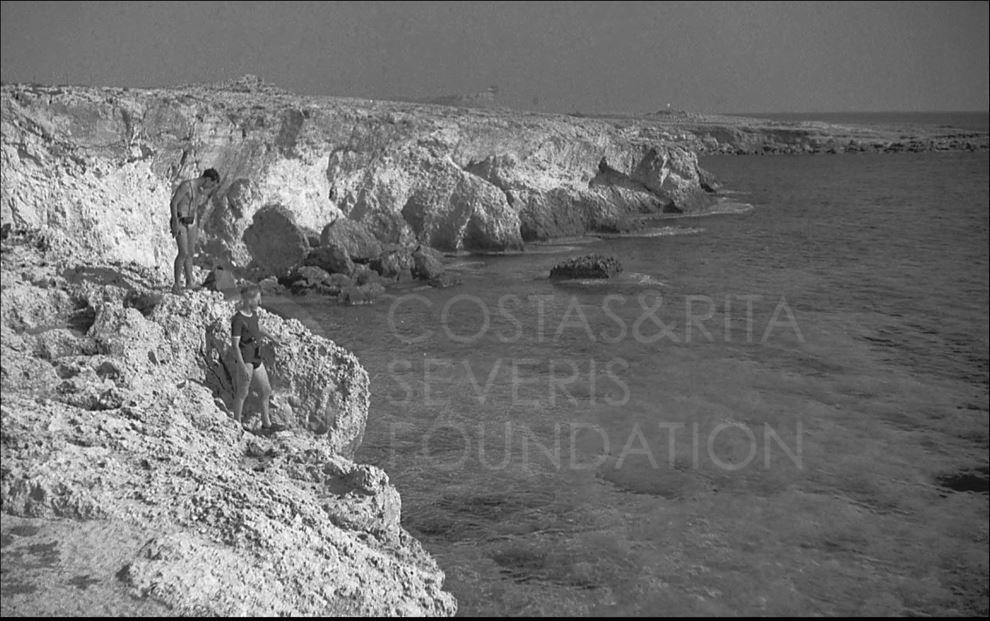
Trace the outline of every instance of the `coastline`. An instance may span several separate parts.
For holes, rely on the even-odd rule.
[[[203,257],[234,257],[242,266],[254,261],[252,277],[275,278],[256,248],[243,243],[245,231],[258,221],[253,217],[273,202],[283,207],[294,240],[301,237],[299,252],[278,261],[297,262],[317,248],[308,241],[342,217],[365,222],[378,242],[408,249],[423,239],[455,255],[526,256],[525,243],[564,252],[595,240],[664,235],[667,221],[745,212],[747,208],[710,184],[697,163],[698,154],[772,154],[987,150],[987,134],[916,128],[910,131],[695,115],[651,118],[604,117],[582,118],[490,108],[476,109],[335,98],[305,98],[257,87],[244,93],[203,89],[71,89],[3,85],[4,223],[45,234],[55,249],[15,268],[5,255],[4,283],[25,283],[24,300],[45,300],[62,287],[47,268],[73,265],[104,266],[130,261],[159,279],[173,249],[164,221],[171,183],[203,167],[217,164],[230,172],[222,193],[202,216],[207,225]],[[426,569],[422,582],[427,595],[408,610],[451,615],[456,604],[440,588],[444,576],[414,539],[398,533],[398,492],[384,477],[341,462],[360,440],[366,422],[354,420],[346,442],[320,447],[319,463],[333,462],[338,495],[368,496],[373,516],[358,525],[333,526],[357,532],[392,533]],[[104,449],[115,441],[98,427],[102,416],[142,417],[117,403],[97,364],[65,391],[84,395],[34,407],[42,388],[27,386],[25,395],[13,396],[5,384],[5,429],[13,420],[30,440],[46,415],[74,421],[75,407],[91,412],[83,429],[44,437],[53,456],[76,456],[71,447],[93,439]],[[23,533],[49,519],[66,517],[31,496],[39,485],[49,502],[62,502],[48,479],[36,486],[27,474],[4,501],[4,512]],[[238,446],[253,462],[238,466],[267,494],[264,476],[249,473],[274,450],[292,468],[308,469],[316,443],[300,430],[300,441]],[[237,612],[236,604],[199,593],[196,601],[169,599],[170,586],[143,582],[154,570],[150,564],[126,583],[141,593],[155,593],[175,611]],[[193,413],[188,425],[206,420],[211,428],[221,425],[225,415],[204,390],[188,385],[164,391]],[[62,355],[81,355],[61,342],[38,344],[5,328],[5,344],[22,343],[34,366],[52,373]],[[200,568],[224,541],[218,526],[212,540],[188,545],[165,542],[181,561]],[[351,612],[395,612],[405,604],[375,595],[368,601],[357,587]],[[257,601],[246,612],[281,610],[318,613],[320,604],[308,599],[303,608]],[[44,464],[19,446],[4,449],[4,459],[19,459],[26,473]],[[209,481],[235,510],[244,499],[218,477]],[[405,585],[403,552],[384,580]],[[181,410],[172,402],[153,411],[164,421]],[[322,498],[303,502],[311,516],[327,510]],[[276,526],[291,533],[297,522],[280,514]],[[208,446],[199,430],[190,430],[186,440]],[[289,558],[297,545],[291,534],[282,542]],[[662,228],[625,230],[630,220]],[[4,374],[10,372],[15,356],[4,354]],[[48,362],[34,355],[34,347],[47,348]],[[44,316],[47,303],[24,307]],[[141,489],[142,482],[124,481],[121,489]],[[4,297],[5,312],[23,300]],[[530,218],[530,236],[525,235],[521,214]],[[130,554],[155,555],[155,550],[134,548]],[[388,286],[412,287],[398,276]],[[150,503],[158,510],[169,501],[160,498]],[[179,311],[165,323],[182,322]],[[683,213],[666,212],[670,202]],[[215,456],[200,456],[212,467]],[[75,536],[66,530],[52,538]],[[457,238],[466,229],[477,235]]]

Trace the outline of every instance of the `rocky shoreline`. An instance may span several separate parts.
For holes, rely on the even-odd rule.
[[[273,353],[274,417],[290,428],[266,438],[244,432],[229,418],[230,383],[224,355],[232,303],[219,293],[200,291],[174,296],[153,272],[132,264],[79,264],[51,252],[42,236],[8,234],[2,246],[2,418],[3,614],[38,614],[371,615],[452,615],[457,608],[452,596],[442,590],[443,571],[400,524],[400,498],[382,470],[350,461],[364,433],[369,397],[369,378],[354,356],[295,322],[262,312],[262,325],[283,343]],[[259,404],[249,401],[244,413],[255,414]]]
[[[703,183],[695,154],[676,140],[596,120],[491,109],[464,109],[433,105],[295,96],[250,79],[241,84],[154,90],[8,85],[2,86],[3,190],[0,215],[17,228],[42,229],[78,254],[89,254],[156,268],[169,263],[173,243],[168,234],[168,204],[174,184],[214,167],[223,179],[214,199],[199,215],[202,228],[201,251],[245,267],[252,259],[249,229],[263,208],[284,208],[309,239],[319,239],[324,228],[344,217],[364,227],[380,243],[408,246],[420,243],[442,251],[519,249],[524,242],[622,228],[635,216],[653,213],[703,213],[717,201]]]
[[[168,202],[174,185],[211,167],[222,172],[221,188],[199,215],[201,255],[248,267],[264,245],[284,247],[298,255],[287,259],[299,264],[312,247],[332,245],[344,240],[413,248],[419,243],[443,251],[519,251],[524,243],[578,235],[623,233],[638,228],[644,217],[666,214],[703,214],[718,210],[718,180],[698,166],[697,156],[720,153],[758,154],[987,150],[988,134],[942,127],[861,127],[811,123],[788,123],[723,115],[657,114],[637,117],[558,115],[493,108],[477,108],[294,95],[248,76],[227,84],[160,89],[90,88],[8,84],[0,89],[3,194],[0,198],[1,221],[23,229],[38,229],[76,254],[132,262],[158,270],[168,265],[174,250],[168,231]],[[264,216],[276,212],[291,214],[291,231]],[[340,232],[334,237],[325,230],[333,224]],[[276,277],[281,264],[267,273]]]
[[[638,125],[651,122],[662,128],[664,135],[681,143],[699,155],[731,154],[736,155],[787,155],[800,154],[881,153],[959,151],[983,151],[990,148],[990,133],[948,126],[896,125],[858,125],[838,124],[815,121],[780,121],[732,115],[699,114],[682,112],[675,114],[660,114],[641,117],[593,117],[610,120],[620,126],[627,123]]]
[[[660,216],[717,212],[719,181],[698,166],[697,154],[987,149],[987,135],[935,131],[893,135],[869,129],[803,124],[799,127],[725,117],[591,118],[421,104],[298,96],[249,78],[221,85],[138,90],[5,84],[0,90],[2,258],[2,416],[3,614],[144,614],[453,615],[457,604],[443,589],[444,572],[400,524],[400,498],[382,470],[350,461],[363,438],[371,385],[357,358],[299,324],[262,311],[261,324],[285,344],[265,354],[272,370],[274,417],[290,429],[267,438],[245,434],[230,420],[231,372],[226,353],[232,302],[220,292],[167,293],[175,250],[167,208],[174,184],[213,166],[224,176],[219,191],[197,216],[202,228],[196,275],[201,282],[215,265],[230,265],[237,279],[259,282],[267,293],[318,294],[349,304],[373,303],[388,286],[416,279],[439,288],[457,284],[458,273],[445,267],[442,252],[517,252],[528,242],[590,234],[623,235]],[[616,275],[621,266],[594,256],[561,276]],[[249,400],[245,412],[252,417],[260,405]]]

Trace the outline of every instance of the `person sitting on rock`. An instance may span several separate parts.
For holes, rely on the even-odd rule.
[[[250,283],[241,289],[241,306],[231,319],[231,350],[235,362],[234,383],[235,391],[233,413],[239,424],[243,425],[242,415],[243,407],[251,386],[255,380],[261,403],[262,433],[279,431],[284,428],[272,424],[269,411],[269,400],[272,391],[267,371],[261,356],[261,347],[262,339],[275,339],[260,329],[258,321],[258,311],[261,295],[260,286]]]
[[[220,175],[215,169],[209,168],[198,178],[181,182],[173,194],[170,205],[171,212],[170,229],[178,247],[178,253],[174,263],[174,278],[173,293],[181,293],[180,279],[184,271],[187,289],[193,289],[192,257],[195,247],[197,236],[196,218],[199,211],[211,198],[220,184]]]

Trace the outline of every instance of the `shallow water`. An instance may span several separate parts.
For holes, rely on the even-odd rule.
[[[276,309],[304,320],[358,355],[371,376],[373,394],[365,441],[356,459],[385,467],[403,496],[403,524],[437,558],[464,615],[889,614],[981,613],[987,611],[988,501],[980,487],[988,461],[988,155],[967,153],[772,157],[713,157],[702,162],[752,211],[668,223],[704,231],[548,245],[519,256],[459,257],[464,285],[443,291],[406,286],[375,307],[349,308],[296,300]],[[625,277],[606,284],[552,283],[546,277],[555,261],[589,252],[611,254],[623,262]],[[944,482],[959,479],[973,472],[976,491],[954,491]]]

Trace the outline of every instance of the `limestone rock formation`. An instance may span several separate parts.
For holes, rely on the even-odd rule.
[[[190,292],[183,296],[159,293],[167,288],[156,272],[136,265],[107,262],[78,265],[39,250],[36,239],[4,240],[0,328],[0,413],[2,417],[0,503],[3,514],[4,579],[3,614],[353,615],[452,615],[454,599],[442,590],[443,572],[400,525],[400,498],[382,470],[350,462],[363,434],[369,399],[368,377],[354,356],[292,321],[260,311],[261,326],[279,341],[267,354],[274,391],[274,416],[290,428],[266,438],[243,432],[229,417],[229,359],[224,359],[233,305],[217,292]]]
[[[588,231],[611,231],[619,229],[631,216],[669,211],[699,213],[711,206],[715,200],[698,184],[697,163],[694,154],[675,145],[660,147],[633,143],[625,145],[613,145],[598,150],[574,148],[565,154],[572,161],[583,157],[584,165],[576,171],[582,174],[563,179],[547,179],[540,169],[546,165],[538,161],[527,161],[510,154],[493,156],[469,164],[467,170],[499,187],[519,214],[521,236],[528,241],[583,234]]]
[[[413,277],[425,280],[429,280],[438,277],[443,271],[443,264],[442,255],[435,250],[426,246],[418,246],[411,256],[413,261],[412,273]]]
[[[922,151],[986,150],[990,145],[990,136],[987,131],[944,125],[903,124],[891,121],[866,125],[836,124],[819,121],[786,121],[738,116],[688,113],[668,115],[650,115],[646,116],[656,121],[656,129],[648,130],[648,134],[669,136],[698,154],[791,154]],[[630,120],[614,118],[613,122],[625,124]]]
[[[351,275],[356,267],[345,249],[334,245],[316,247],[308,252],[303,260],[303,265],[309,265],[318,267],[331,274],[337,273],[347,275]]]
[[[84,257],[133,262],[167,274],[175,252],[168,225],[170,196],[175,185],[211,167],[221,171],[221,187],[199,215],[201,264],[208,269],[217,256],[241,268],[253,262],[272,273],[288,269],[330,223],[354,223],[374,239],[347,230],[333,240],[361,242],[345,246],[353,260],[372,261],[375,242],[404,245],[427,244],[442,250],[502,250],[519,248],[524,240],[571,234],[611,225],[632,213],[658,212],[670,205],[681,211],[705,210],[706,194],[699,184],[695,156],[679,144],[697,143],[656,130],[655,119],[624,126],[605,120],[523,112],[294,96],[251,77],[225,84],[164,89],[132,89],[4,85],[0,91],[2,145],[0,211],[2,223],[45,230],[51,243]],[[600,177],[597,164],[603,159],[622,177]],[[269,220],[275,228],[262,235]]]
[[[352,261],[366,263],[379,255],[382,250],[381,244],[364,225],[347,218],[341,217],[324,227],[320,237],[320,243],[324,246],[336,246],[344,250]]]
[[[310,250],[310,245],[306,234],[297,224],[293,213],[281,205],[267,205],[254,214],[252,224],[244,232],[243,238],[254,261],[270,275],[283,276],[306,257]]]

